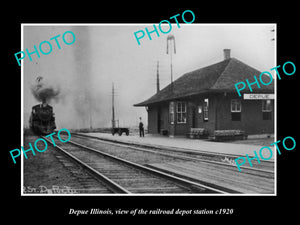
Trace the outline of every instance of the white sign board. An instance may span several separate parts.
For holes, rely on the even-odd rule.
[[[247,100],[263,100],[274,99],[274,94],[248,94],[244,93],[244,99]]]

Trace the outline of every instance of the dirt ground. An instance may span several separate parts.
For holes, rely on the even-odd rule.
[[[53,194],[53,189],[58,190],[64,191],[69,190],[72,188],[77,188],[81,186],[80,184],[72,174],[71,172],[64,167],[62,163],[60,163],[56,157],[57,153],[53,147],[48,143],[48,148],[43,152],[36,151],[34,156],[31,151],[27,152],[27,160],[24,156],[24,170],[23,179],[24,183],[23,188],[23,192],[28,194],[43,193],[41,194],[52,192]],[[31,143],[34,149],[34,142],[40,137],[30,134],[24,135],[24,140],[25,150],[29,149],[28,143]],[[39,149],[44,149],[44,144],[40,141],[38,144]]]

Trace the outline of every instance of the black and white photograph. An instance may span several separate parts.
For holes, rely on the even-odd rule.
[[[215,224],[215,220],[225,223],[253,221],[260,223],[277,221],[282,218],[293,219],[297,214],[296,198],[297,192],[298,151],[296,142],[298,131],[297,88],[298,45],[295,6],[291,3],[271,4],[215,2],[189,7],[173,2],[160,3],[140,2],[136,5],[115,3],[113,7],[99,3],[49,3],[44,5],[26,2],[26,7],[14,3],[3,16],[3,54],[2,117],[3,149],[2,162],[4,178],[1,186],[5,195],[3,216],[11,220],[20,217],[23,223],[91,223],[139,221],[143,223],[153,220],[157,223],[171,223],[173,218],[179,223]]]
[[[276,195],[276,157],[272,152],[270,144],[275,142],[276,110],[275,86],[276,76],[270,69],[276,67],[276,24],[172,24],[165,23],[158,26],[151,24],[48,24],[22,24],[23,47],[26,51],[19,56],[23,71],[23,124],[25,156],[22,161],[23,165],[22,195],[125,195]],[[259,151],[264,145],[270,147]],[[32,143],[32,148],[25,143]]]

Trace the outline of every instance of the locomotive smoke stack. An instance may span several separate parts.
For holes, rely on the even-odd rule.
[[[42,106],[45,107],[49,104],[46,102],[42,102]]]

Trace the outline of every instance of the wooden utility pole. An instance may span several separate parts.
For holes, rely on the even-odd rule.
[[[115,128],[115,116],[114,101],[114,94],[115,96],[114,89],[114,83],[112,83],[112,128]]]
[[[157,61],[157,83],[156,81],[157,87],[157,94],[160,90],[160,86],[159,79],[159,61]]]
[[[91,101],[89,98],[88,102],[89,106],[89,110],[90,124],[90,130],[92,130],[93,129],[92,124],[92,114],[91,105]]]

